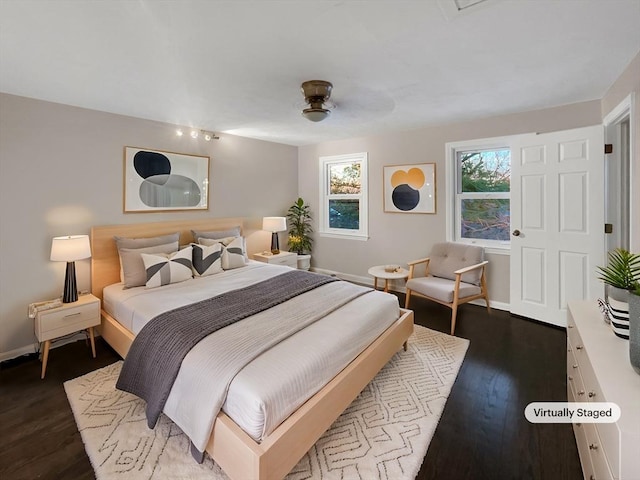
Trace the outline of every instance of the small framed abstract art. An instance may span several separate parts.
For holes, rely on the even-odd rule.
[[[209,182],[209,157],[183,154],[128,146],[124,148],[124,194],[123,209],[125,213],[132,212],[151,212],[185,210],[208,210]]]
[[[436,214],[436,206],[435,163],[427,163],[423,164],[395,165],[383,167],[383,182],[384,211],[394,213],[413,213]]]

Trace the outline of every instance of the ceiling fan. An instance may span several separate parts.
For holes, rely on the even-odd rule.
[[[321,80],[310,80],[302,83],[301,88],[302,92],[309,107],[302,110],[302,115],[309,120],[314,122],[318,122],[323,120],[329,116],[331,112],[325,103],[329,100],[333,86],[330,82]]]

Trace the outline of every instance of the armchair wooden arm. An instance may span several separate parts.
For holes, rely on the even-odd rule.
[[[453,273],[457,275],[461,275],[470,271],[483,267],[489,263],[489,262],[485,260],[485,261],[482,262],[477,264],[462,268],[453,272]]]
[[[431,258],[427,257],[425,258],[424,258],[407,262],[407,264],[409,267],[409,272],[408,279],[409,279],[413,278],[414,274],[414,268],[415,266],[420,264],[425,263],[425,276],[428,275],[428,266],[430,259]]]

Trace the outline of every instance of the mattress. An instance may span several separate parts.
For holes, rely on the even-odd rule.
[[[399,317],[399,308],[396,296],[372,290],[326,316],[265,352],[242,369],[231,383],[222,410],[251,437],[257,441],[268,435],[295,410],[327,383]],[[128,329],[137,334],[146,323],[161,312],[267,279],[290,270],[286,267],[251,261],[247,266],[218,274],[152,289],[141,287],[124,290],[121,283],[104,288],[104,309]]]

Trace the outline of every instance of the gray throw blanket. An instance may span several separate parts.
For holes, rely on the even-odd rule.
[[[154,428],[163,409],[184,358],[194,345],[217,330],[286,301],[296,296],[338,279],[336,278],[298,270],[293,270],[264,281],[160,314],[145,325],[135,339],[124,362],[116,387],[133,394],[147,401],[146,415],[149,428]]]

